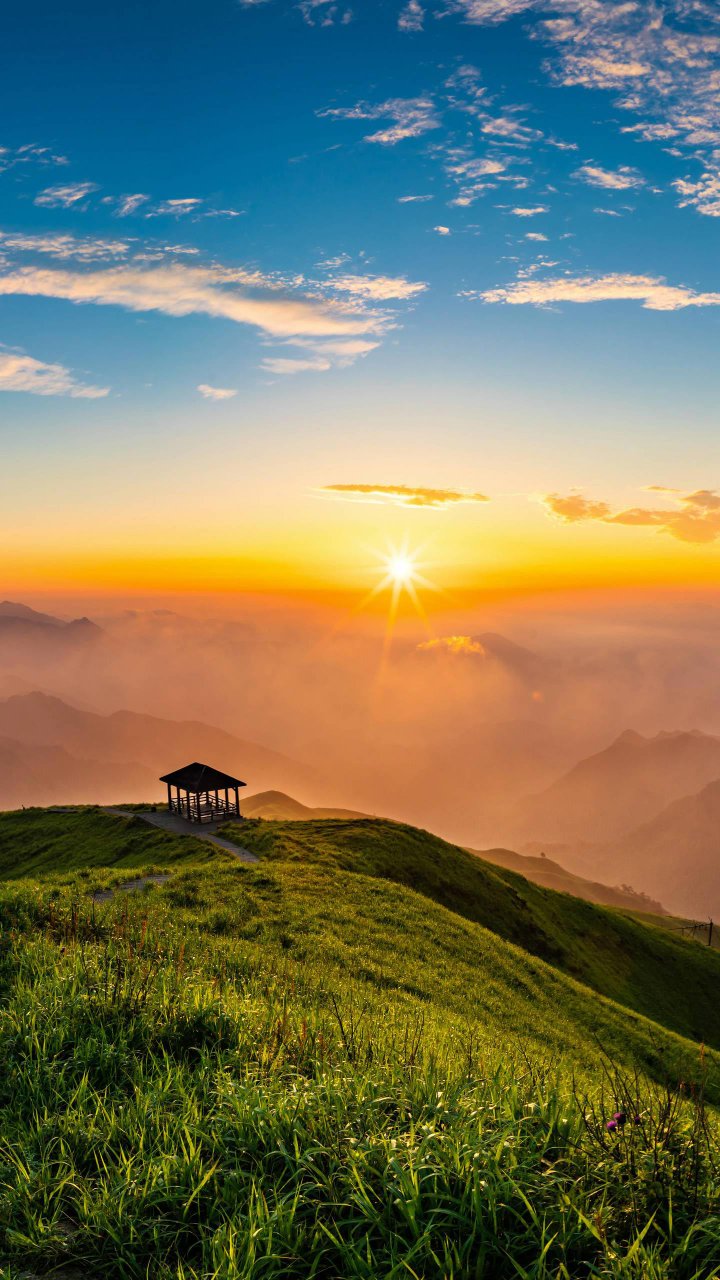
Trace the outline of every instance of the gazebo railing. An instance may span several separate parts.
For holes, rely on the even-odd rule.
[[[198,802],[197,796],[187,793],[182,796],[173,796],[170,801],[169,810],[191,821],[203,823],[210,823],[233,817],[240,817],[240,811],[234,800],[230,800],[226,803],[224,799],[210,800],[205,799]]]

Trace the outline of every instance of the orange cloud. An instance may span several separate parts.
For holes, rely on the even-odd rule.
[[[484,646],[477,640],[467,635],[452,635],[454,636],[438,637],[419,643],[417,647],[418,651],[433,652],[443,652],[456,656],[475,655],[485,657],[486,653]]]
[[[607,503],[587,499],[580,492],[573,492],[567,496],[563,496],[557,493],[546,495],[543,500],[545,504],[553,514],[563,521],[570,523],[592,519],[602,519],[610,515],[611,509]]]
[[[555,494],[546,495],[543,500],[549,511],[563,521],[570,523],[585,520],[598,520],[605,523],[635,527],[652,527],[687,543],[708,544],[720,538],[720,494],[713,490],[704,489],[675,497],[676,509],[663,509],[636,507],[613,513],[608,503],[585,498],[582,494],[574,492],[566,496]],[[658,486],[650,486],[651,491],[674,495],[678,491]]]
[[[482,493],[461,491],[452,489],[439,489],[398,485],[346,484],[324,485],[321,492],[338,496],[347,500],[375,504],[386,504],[404,507],[429,507],[436,508],[469,503],[483,503],[489,501],[488,497]]]

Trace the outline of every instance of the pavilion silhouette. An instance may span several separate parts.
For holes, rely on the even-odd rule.
[[[167,785],[169,812],[177,814],[190,822],[201,823],[212,822],[232,817],[241,818],[239,799],[239,788],[246,786],[244,782],[230,775],[199,762],[194,762],[159,778]]]

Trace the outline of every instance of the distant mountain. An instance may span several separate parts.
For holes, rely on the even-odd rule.
[[[243,797],[241,801],[241,808],[244,816],[250,818],[261,818],[269,820],[280,820],[345,819],[360,819],[370,816],[350,809],[305,806],[290,796],[276,790],[272,790]]]
[[[53,616],[38,612],[20,603],[5,601],[0,604],[0,644],[12,646],[14,641],[29,642],[34,646],[44,648],[62,646],[72,643],[94,641],[103,636],[102,629],[85,617],[69,621],[64,621]]]
[[[0,736],[0,810],[58,804],[103,804],[115,802],[122,797],[147,796],[157,784],[151,771],[138,764],[131,763],[79,760],[61,747],[22,743]]]
[[[660,915],[665,913],[663,906],[645,894],[634,890],[628,886],[611,886],[575,875],[553,860],[544,856],[527,856],[508,849],[469,850],[485,861],[515,872],[543,887],[566,893],[593,903],[629,910]]]
[[[655,816],[668,802],[692,792],[720,776],[720,739],[695,731],[663,732],[649,738],[627,730],[606,749],[583,760],[541,793],[530,797],[519,805],[509,825],[515,842],[523,840],[569,842],[580,840],[603,844],[618,839],[633,828]]]
[[[38,625],[60,627],[66,625],[61,620],[51,615],[38,612],[23,604],[3,600],[0,604],[0,618],[4,619],[11,618],[22,620],[28,623]]]
[[[715,780],[698,792],[673,801],[650,821],[638,827],[602,853],[598,865],[612,873],[628,874],[660,895],[674,912],[703,919],[710,915],[720,921],[720,780]]]
[[[111,799],[160,800],[166,792],[158,781],[159,776],[198,758],[255,786],[285,787],[311,797],[317,783],[316,774],[299,763],[283,755],[200,722],[167,720],[122,710],[107,716],[81,710],[55,697],[39,693],[14,696],[0,702],[0,735],[27,746],[61,748],[79,761],[96,766],[117,765],[118,790]],[[0,808],[14,807],[17,795],[5,782],[0,772]],[[38,798],[34,803],[48,803]]]

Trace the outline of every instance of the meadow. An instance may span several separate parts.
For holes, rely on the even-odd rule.
[[[658,925],[537,888],[421,831],[381,821],[250,822],[224,831],[261,856],[259,864],[241,865],[217,848],[93,810],[65,814],[38,810],[0,816],[0,1041],[5,1068],[0,1079],[0,1264],[8,1280],[87,1275],[168,1280],[231,1280],[242,1277],[527,1277],[558,1280],[608,1276],[692,1280],[720,1275],[720,1187],[716,1162],[720,1092],[718,1028],[710,996],[720,973],[718,953]],[[160,872],[169,879],[126,894],[120,885]]]

